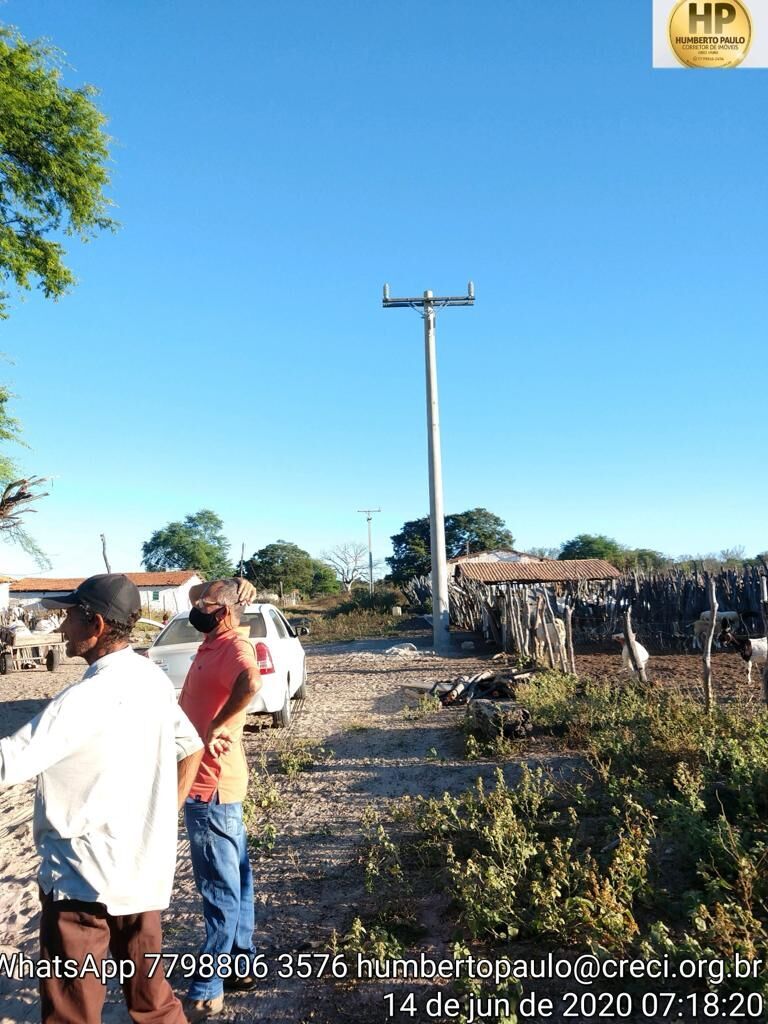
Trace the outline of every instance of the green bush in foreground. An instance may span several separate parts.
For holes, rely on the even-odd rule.
[[[491,788],[480,780],[457,797],[403,799],[394,810],[398,841],[379,824],[368,823],[368,881],[371,888],[384,863],[398,875],[398,888],[448,889],[463,940],[501,949],[517,938],[613,956],[670,956],[733,962],[735,957],[768,960],[768,715],[746,707],[719,708],[709,715],[693,700],[674,693],[620,690],[547,672],[518,689],[518,699],[530,709],[539,728],[551,728],[567,747],[585,753],[587,762],[582,778],[565,778],[523,768],[519,782],[512,787],[499,768]],[[722,979],[723,987],[742,985],[768,993],[765,972],[753,980]]]

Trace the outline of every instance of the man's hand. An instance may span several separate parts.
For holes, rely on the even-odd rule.
[[[213,757],[217,759],[228,752],[232,745],[232,738],[229,729],[225,726],[210,727],[206,739],[206,751]]]
[[[243,605],[253,603],[255,597],[257,592],[255,587],[246,579],[238,577],[236,581],[238,584],[237,603]]]

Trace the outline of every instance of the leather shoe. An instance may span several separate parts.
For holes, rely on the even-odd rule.
[[[226,991],[246,991],[256,987],[257,979],[251,975],[247,975],[243,977],[232,976],[223,980],[223,986]]]
[[[183,1009],[186,1017],[189,1024],[195,1024],[218,1014],[223,1010],[224,1002],[224,997],[221,995],[208,1000],[193,1000],[188,998],[183,1001]]]

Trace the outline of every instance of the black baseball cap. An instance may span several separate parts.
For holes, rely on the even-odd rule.
[[[99,574],[86,579],[73,592],[43,598],[40,603],[47,608],[68,608],[78,605],[87,607],[109,621],[125,624],[131,624],[136,614],[140,612],[141,602],[138,587],[123,574]]]

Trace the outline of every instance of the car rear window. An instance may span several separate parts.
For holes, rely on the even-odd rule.
[[[161,646],[190,643],[199,643],[202,639],[203,635],[192,626],[187,618],[180,618],[170,622],[167,628],[158,638],[154,646]],[[243,613],[241,624],[241,628],[247,626],[249,630],[248,634],[249,638],[266,638],[266,627],[263,615],[259,612]]]

